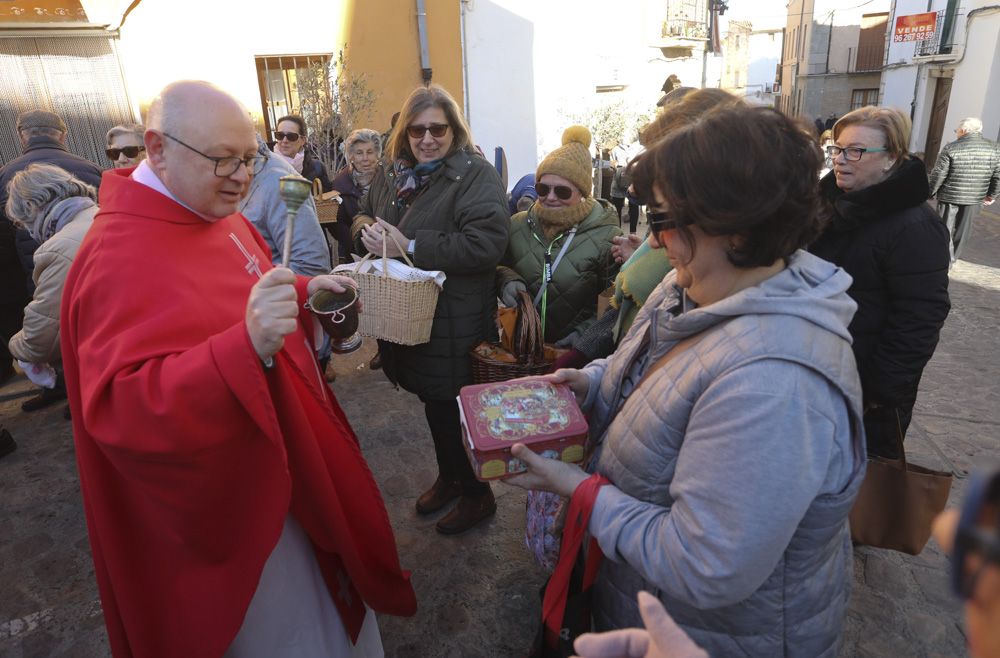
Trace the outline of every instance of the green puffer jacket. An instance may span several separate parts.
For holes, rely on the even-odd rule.
[[[591,212],[577,225],[577,232],[562,260],[558,265],[548,286],[545,319],[545,342],[559,341],[575,331],[581,334],[596,320],[597,298],[614,280],[619,268],[611,254],[612,238],[622,234],[614,207],[601,198]],[[524,282],[530,295],[534,298],[541,285],[546,251],[550,246],[538,223],[533,207],[527,211],[516,214],[511,220],[510,244],[497,273],[497,291],[501,291],[505,284],[513,280],[520,280]],[[551,256],[553,263],[568,236],[565,232],[561,238],[557,235],[551,246]],[[540,300],[536,307],[542,312],[542,304]]]
[[[447,278],[438,299],[430,342],[421,345],[403,346],[380,341],[383,369],[390,380],[424,399],[449,400],[456,398],[460,387],[471,383],[470,351],[477,343],[495,336],[496,297],[494,287],[494,273],[508,243],[509,221],[505,191],[496,170],[478,154],[468,151],[459,151],[446,158],[444,166],[434,173],[427,187],[412,204],[401,230],[408,238],[415,240],[414,264],[420,269],[445,271]],[[360,241],[360,230],[377,216],[397,226],[407,211],[397,206],[392,163],[381,163],[368,193],[362,200],[352,231],[358,253],[367,253]]]

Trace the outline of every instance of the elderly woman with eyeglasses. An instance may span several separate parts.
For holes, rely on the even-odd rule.
[[[10,219],[28,230],[40,245],[34,255],[33,279],[35,286],[33,297],[25,309],[23,329],[10,339],[8,347],[12,355],[21,362],[42,366],[60,362],[59,330],[60,306],[64,284],[72,262],[98,210],[96,190],[59,167],[46,164],[32,164],[15,175],[9,184],[5,212]],[[25,411],[34,411],[66,398],[66,390],[59,370],[53,387],[43,387],[41,394],[24,402],[21,407]]]
[[[137,166],[145,157],[144,134],[145,130],[143,126],[138,124],[123,124],[115,126],[108,131],[106,137],[107,147],[105,151],[107,157],[112,163],[114,168],[125,168]]]
[[[416,511],[424,516],[441,510],[457,498],[455,507],[436,523],[437,532],[457,535],[495,514],[496,506],[490,485],[477,481],[464,451],[456,397],[460,388],[471,383],[470,350],[479,342],[495,335],[496,296],[494,286],[495,269],[507,246],[510,221],[505,190],[496,170],[477,152],[469,128],[455,100],[443,87],[433,85],[415,89],[405,102],[386,147],[386,156],[378,167],[352,229],[358,251],[400,258],[405,252],[419,269],[444,271],[447,277],[438,300],[429,342],[408,347],[380,341],[381,366],[389,379],[421,398],[434,444],[439,473],[435,483],[416,500]]]
[[[854,280],[848,292],[859,307],[849,327],[864,394],[864,420],[869,454],[897,458],[911,418],[922,372],[935,350],[942,327],[950,309],[948,290],[949,249],[947,228],[927,202],[930,187],[924,163],[907,151],[910,134],[910,118],[898,109],[867,106],[841,117],[833,127],[833,144],[826,147],[834,169],[820,181],[826,227],[821,237],[809,248],[815,254],[844,268]]]
[[[360,201],[370,187],[375,174],[382,150],[380,134],[371,129],[358,129],[351,132],[344,141],[344,145],[347,164],[336,175],[333,180],[333,189],[338,191],[342,199],[338,210],[337,221],[332,230],[337,241],[341,261],[345,262],[349,259],[352,245],[351,228],[354,218],[360,211]]]
[[[529,209],[512,216],[510,244],[497,273],[497,292],[505,306],[515,306],[519,291],[526,291],[531,295],[540,315],[545,341],[569,348],[596,320],[598,295],[611,284],[619,268],[612,253],[613,239],[622,234],[612,203],[593,197],[593,170],[589,150],[591,139],[590,131],[584,126],[572,126],[564,131],[561,145],[546,156],[537,167],[535,189],[539,197]]]
[[[298,115],[287,115],[278,119],[274,133],[275,140],[273,150],[276,154],[286,160],[296,172],[311,181],[319,179],[324,193],[333,189],[332,183],[324,165],[307,147],[307,126],[304,118]]]
[[[724,104],[667,133],[632,164],[633,188],[649,205],[650,245],[666,252],[674,268],[651,293],[615,353],[580,370],[560,370],[546,379],[570,385],[590,421],[593,476],[575,465],[539,456],[520,443],[511,450],[529,469],[508,482],[570,497],[592,513],[587,528],[605,557],[594,586],[593,622],[599,631],[637,626],[641,623],[636,597],[640,589],[655,593],[678,625],[712,656],[836,656],[848,604],[852,558],[848,516],[865,472],[864,438],[860,427],[861,392],[847,327],[856,306],[846,292],[851,280],[841,269],[802,250],[819,231],[817,181],[821,160],[813,137],[777,110]]]

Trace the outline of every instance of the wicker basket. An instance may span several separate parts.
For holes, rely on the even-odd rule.
[[[546,345],[545,355],[541,361],[531,361],[519,362],[515,356],[499,344],[484,342],[476,346],[471,352],[472,380],[474,384],[500,382],[521,377],[546,374],[560,351],[556,349]]]
[[[403,345],[415,345],[429,342],[440,288],[432,281],[405,281],[389,275],[384,241],[383,243],[383,274],[359,272],[360,266],[374,256],[369,254],[356,264],[355,268],[345,273],[357,282],[360,297],[363,301],[363,311],[359,315],[359,334]],[[413,264],[404,253],[403,257],[412,268]]]
[[[509,343],[514,350],[518,350],[521,354],[517,354],[500,344],[485,342],[479,344],[470,353],[473,383],[478,384],[505,381],[520,377],[539,375],[547,373],[556,358],[566,351],[543,343],[540,318],[531,298],[527,293],[521,292],[517,306],[518,312],[518,320],[515,325],[515,335]]]
[[[317,217],[320,224],[335,222],[339,211],[340,203],[341,198],[339,192],[334,191],[323,193],[321,184],[319,178],[313,180],[313,195],[317,213]]]

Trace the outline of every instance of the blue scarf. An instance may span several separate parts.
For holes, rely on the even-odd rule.
[[[424,163],[413,165],[408,160],[400,158],[394,164],[397,205],[402,207],[412,202],[416,195],[426,187],[433,173],[442,167],[445,159],[439,159]]]
[[[60,230],[82,211],[97,205],[90,197],[73,196],[55,202],[47,208],[42,219],[33,223],[29,230],[37,242],[43,243]]]

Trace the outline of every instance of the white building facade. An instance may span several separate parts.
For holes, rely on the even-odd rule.
[[[612,107],[630,117],[629,126],[621,137],[628,142],[635,138],[632,118],[655,116],[665,78],[674,74],[684,86],[700,87],[704,76],[708,87],[719,87],[721,56],[703,57],[706,40],[706,0],[631,0],[619,3],[578,0],[571,2],[540,2],[536,0],[467,0],[463,1],[464,49],[466,59],[468,114],[475,139],[489,158],[497,145],[506,149],[509,188],[524,174],[535,172],[538,162],[560,142],[562,132],[573,120],[599,107]]]
[[[983,122],[983,134],[994,141],[1000,136],[1000,4],[983,0],[894,0],[891,10],[886,61],[882,78],[880,101],[883,105],[894,106],[908,111],[914,123],[909,149],[924,156],[926,162],[932,164],[942,146],[953,139],[953,130],[964,117],[979,117]],[[898,18],[928,12],[936,13],[936,24],[932,39],[916,41],[897,40],[893,34]]]

